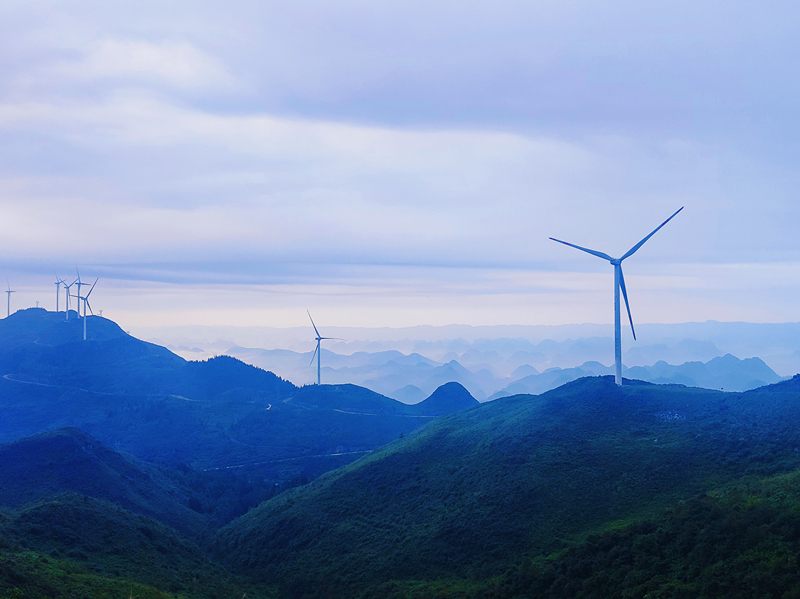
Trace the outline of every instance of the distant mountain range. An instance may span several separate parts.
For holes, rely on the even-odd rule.
[[[483,352],[473,349],[442,364],[416,353],[405,355],[395,351],[342,355],[326,350],[322,352],[322,380],[335,384],[351,382],[406,403],[416,404],[446,382],[454,381],[460,383],[477,399],[484,401],[520,393],[542,393],[583,376],[597,376],[613,373],[613,368],[592,360],[571,368],[548,368],[541,372],[527,360],[536,361],[536,356],[525,352],[516,352],[504,360],[497,352]],[[653,382],[667,382],[707,388],[743,391],[779,381],[781,377],[758,358],[739,359],[729,354],[710,359],[706,362],[694,361],[675,366],[660,361],[651,366],[624,367],[623,376]],[[283,350],[265,350],[230,347],[226,353],[248,362],[291,378],[307,376],[309,355]],[[502,377],[495,373],[512,367],[510,374]],[[551,352],[553,344],[542,343],[543,348]],[[687,339],[682,345],[694,347]]]
[[[744,391],[775,383],[782,379],[758,357],[741,360],[729,354],[706,362],[688,362],[678,366],[673,366],[663,362],[658,362],[652,366],[623,368],[623,377],[661,384],[678,384],[694,387],[732,391]],[[585,376],[599,376],[613,373],[613,367],[608,367],[596,362],[588,362],[579,367],[567,369],[554,368],[541,373],[534,373],[519,379],[493,395],[489,399],[495,399],[522,393],[539,394]]]
[[[455,360],[473,372],[487,367],[498,379],[506,378],[520,365],[529,364],[541,372],[551,368],[571,368],[594,361],[610,365],[613,361],[613,329],[611,325],[581,324],[549,326],[476,326],[458,325],[393,328],[324,327],[325,334],[348,341],[328,341],[324,348],[342,356],[364,353],[375,354],[391,351],[407,356],[418,355],[439,365]],[[634,341],[626,331],[623,343],[623,362],[631,367],[652,365],[661,360],[674,365],[697,361],[704,362],[729,354],[742,358],[759,356],[781,376],[790,376],[800,372],[800,323],[752,323],[707,321],[669,324],[637,324],[638,340]],[[317,372],[309,367],[313,342],[313,328],[307,327],[279,328],[251,326],[189,326],[136,328],[137,336],[169,348],[188,359],[203,359],[228,352],[231,347],[289,350],[302,354],[308,352],[305,362],[299,361],[291,372],[283,369],[292,366],[275,360],[276,373],[298,384],[314,381]],[[359,363],[344,364],[328,362],[334,368],[364,365]],[[505,384],[487,392],[490,396]],[[360,378],[348,382],[359,383]]]

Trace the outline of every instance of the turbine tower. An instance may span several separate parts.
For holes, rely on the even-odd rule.
[[[321,349],[320,345],[322,340],[342,340],[338,338],[328,338],[320,336],[319,332],[316,327],[313,320],[310,315],[310,312],[307,312],[311,321],[316,334],[316,339],[317,343],[316,348],[311,360],[310,365],[313,364],[314,358],[315,356],[317,359],[317,385],[321,385],[321,367],[320,363]]]
[[[93,311],[89,302],[88,299],[92,292],[95,286],[99,279],[95,280],[86,296],[82,297],[79,296],[79,301],[83,300],[84,307],[83,314],[83,340],[86,341],[87,337],[86,311],[87,305],[93,316]],[[79,305],[79,311],[80,309],[80,303]]]
[[[634,327],[631,314],[621,265],[624,260],[634,254],[652,236],[663,227],[683,209],[683,206],[620,258],[614,258],[605,253],[579,246],[550,237],[549,239],[580,250],[609,261],[614,268],[614,294],[615,316],[615,381],[617,385],[622,386],[622,363],[621,340],[620,293],[621,288],[625,302],[634,340],[636,339]]]
[[[10,301],[11,293],[14,293],[15,291],[10,289],[10,283],[7,278],[7,280],[8,290],[6,291],[8,299],[7,310],[7,317],[10,316]]]

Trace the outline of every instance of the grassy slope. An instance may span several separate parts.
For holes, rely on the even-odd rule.
[[[800,434],[794,425],[800,417],[798,393],[729,394],[681,387],[634,384],[618,389],[610,378],[582,379],[543,395],[509,398],[437,420],[412,435],[308,485],[272,499],[222,530],[216,540],[216,550],[233,564],[282,586],[290,596],[313,595],[322,583],[343,597],[360,589],[373,589],[390,579],[431,581],[442,578],[481,581],[500,574],[526,556],[561,550],[591,533],[657,514],[674,503],[744,475],[767,475],[800,467]]]

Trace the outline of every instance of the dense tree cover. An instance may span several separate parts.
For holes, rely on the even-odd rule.
[[[13,589],[17,589],[23,597],[128,597],[130,592],[139,597],[165,597],[182,596],[202,599],[233,596],[270,597],[271,593],[231,574],[207,558],[197,545],[156,520],[127,511],[112,503],[72,493],[68,493],[0,512],[0,593],[4,588],[7,597],[14,597]]]
[[[797,561],[800,550],[800,472],[766,481],[742,481],[713,496],[703,495],[679,504],[662,519],[647,521],[603,534],[590,536],[585,542],[555,557],[536,560],[503,576],[492,588],[475,595],[479,597],[526,597],[547,599],[574,598],[646,597],[650,599],[674,598],[723,597],[734,599],[777,598],[787,599],[800,597],[800,572]]]
[[[156,518],[186,534],[197,534],[206,528],[205,518],[189,506],[191,498],[196,497],[186,485],[181,485],[171,473],[135,458],[110,449],[86,433],[73,427],[45,433],[0,446],[0,505],[18,506],[69,491],[113,502],[129,510]]]
[[[732,394],[673,386],[630,384],[619,389],[610,378],[583,379],[541,396],[521,396],[502,400],[443,418],[346,467],[326,475],[304,487],[277,496],[221,530],[212,547],[230,566],[282,586],[288,597],[314,596],[322,579],[335,596],[347,597],[362,589],[374,590],[389,580],[430,582],[442,579],[472,584],[499,576],[525,556],[563,551],[590,533],[654,517],[677,502],[746,476],[766,476],[800,467],[799,397],[794,393]]]

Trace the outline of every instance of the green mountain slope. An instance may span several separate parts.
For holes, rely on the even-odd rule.
[[[619,389],[610,377],[581,379],[543,395],[511,397],[439,419],[408,436],[306,486],[277,496],[221,530],[213,548],[231,564],[282,587],[290,597],[313,596],[323,578],[335,596],[350,596],[365,589],[374,589],[390,580],[458,580],[480,582],[500,574],[528,557],[560,550],[580,541],[585,535],[661,513],[664,508],[745,475],[767,475],[800,467],[800,432],[795,425],[800,417],[800,398],[797,393],[760,393],[732,394],[674,386],[660,386],[630,381]]]
[[[17,507],[32,501],[37,501],[69,491],[112,502],[134,512],[150,516],[186,533],[194,534],[205,528],[205,518],[187,506],[195,494],[178,486],[155,467],[110,449],[84,432],[74,428],[45,433],[0,446],[0,505]]]
[[[465,594],[473,597],[559,599],[587,599],[591,597],[708,598],[744,599],[800,596],[800,571],[797,566],[797,556],[800,551],[800,470],[789,474],[763,480],[746,480],[722,489],[712,495],[700,495],[672,508],[662,517],[590,537],[578,546],[554,556],[538,558],[520,568],[515,568],[480,591]],[[388,584],[381,596],[407,596],[410,589],[391,588]]]
[[[112,503],[82,495],[67,493],[45,500],[27,504],[17,509],[0,511],[0,592],[16,588],[25,597],[128,597],[130,592],[139,597],[170,597],[177,596],[207,598],[227,596],[265,597],[265,591],[230,573],[207,559],[198,547],[158,521],[126,510]]]

